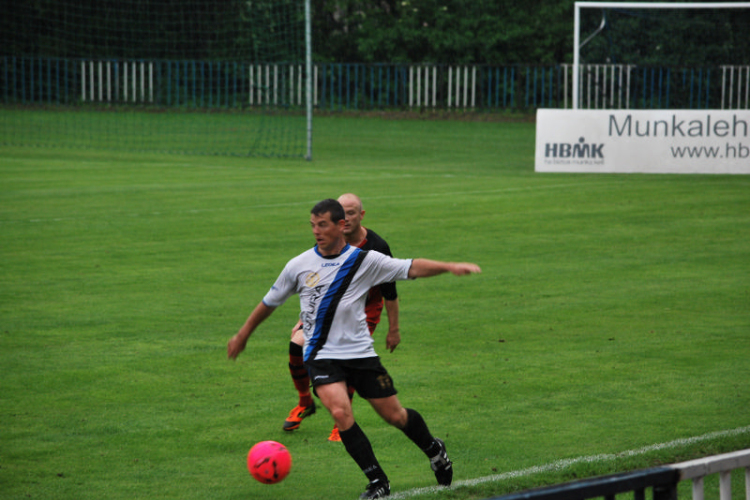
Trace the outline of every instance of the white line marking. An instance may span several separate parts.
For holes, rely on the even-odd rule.
[[[576,464],[603,462],[625,457],[630,457],[670,448],[695,444],[700,442],[723,437],[734,436],[750,432],[750,426],[730,430],[714,432],[700,436],[680,439],[664,443],[657,444],[613,454],[604,454],[560,460],[545,465],[473,479],[454,482],[450,488],[466,486],[474,486],[485,483],[501,481],[546,472],[561,470]],[[444,487],[432,486],[409,490],[392,494],[390,498],[395,500],[433,493],[447,489]]]

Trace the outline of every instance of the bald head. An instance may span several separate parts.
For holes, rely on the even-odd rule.
[[[362,204],[361,199],[356,195],[351,193],[347,193],[341,195],[338,199],[339,203],[343,206],[349,205],[355,208],[360,212],[362,211]]]
[[[364,216],[365,212],[362,208],[362,203],[359,197],[350,193],[339,196],[338,201],[344,209],[346,223],[343,232],[347,242],[356,246],[366,237],[366,231],[361,225],[361,221]]]

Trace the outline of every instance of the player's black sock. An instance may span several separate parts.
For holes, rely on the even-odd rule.
[[[370,481],[380,479],[387,482],[388,480],[386,475],[380,466],[374,454],[369,440],[356,422],[351,428],[345,431],[340,431],[340,437],[347,451],[366,475]]]
[[[431,458],[439,452],[440,448],[434,438],[431,434],[428,427],[420,413],[415,410],[406,408],[408,418],[406,426],[402,430],[408,438],[414,442],[427,456]]]

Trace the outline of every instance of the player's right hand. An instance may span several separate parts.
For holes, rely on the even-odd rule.
[[[236,359],[239,354],[244,350],[246,345],[246,341],[239,337],[239,334],[232,337],[228,343],[227,348],[227,357],[232,360]]]

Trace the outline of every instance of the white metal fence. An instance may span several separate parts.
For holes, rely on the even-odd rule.
[[[721,109],[750,109],[750,66],[722,66],[722,105]]]
[[[112,103],[152,105],[162,107],[187,107],[304,106],[306,89],[303,64],[215,61],[74,60],[0,57],[0,99],[6,103],[38,104]],[[313,103],[319,109],[342,110],[391,109],[395,108],[483,110],[503,109],[572,108],[573,66],[569,64],[551,65],[528,65],[356,64],[318,63],[313,66]],[[750,65],[731,65],[703,68],[642,67],[624,64],[580,65],[578,100],[580,109],[750,109]]]
[[[699,107],[709,107],[715,109],[750,109],[750,66],[727,65],[719,67],[720,75],[712,75],[710,69],[692,68],[677,69],[663,68],[646,68],[633,65],[611,64],[591,64],[579,66],[579,93],[578,97],[579,109],[627,109],[631,107],[636,93],[643,105],[639,108],[656,107],[669,107],[670,94],[683,93],[679,97]],[[573,65],[562,65],[564,69],[564,108],[568,108],[568,97],[571,93]],[[720,97],[711,93],[712,79],[719,77]]]
[[[117,101],[137,103],[154,103],[154,63],[141,61],[118,62],[108,61],[81,61],[80,66],[80,94],[82,102],[108,102]]]
[[[750,500],[750,449],[734,452],[681,463],[672,466],[679,471],[681,480],[692,480],[692,500],[704,500],[704,480],[708,475],[719,474],[719,488],[720,500],[732,500],[731,483],[731,475],[734,470],[744,469],[745,485],[745,499]]]

